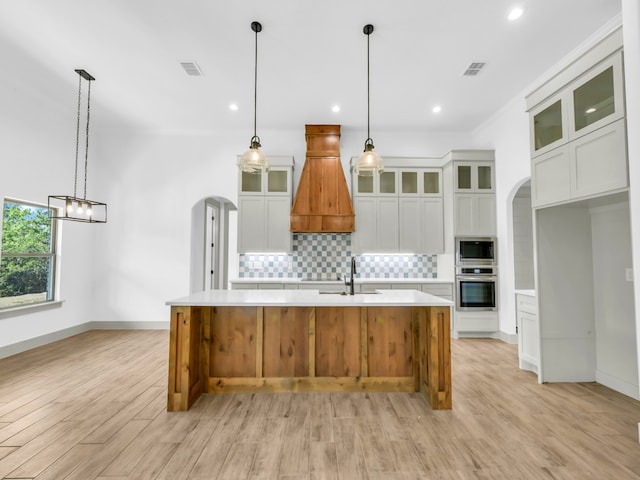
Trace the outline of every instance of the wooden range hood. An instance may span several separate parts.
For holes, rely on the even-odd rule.
[[[290,223],[290,231],[300,233],[347,233],[355,231],[355,215],[340,158],[340,125],[305,125],[305,134],[307,147],[306,158],[291,212]]]

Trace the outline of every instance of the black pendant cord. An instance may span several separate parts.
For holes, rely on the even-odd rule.
[[[254,135],[251,140],[252,146],[255,140],[259,145],[260,140],[257,134],[257,69],[258,47],[258,34],[262,29],[262,25],[258,22],[252,22],[251,27],[255,34],[255,45],[254,68]]]
[[[77,105],[77,117],[76,138],[75,161],[74,186],[74,192],[73,194],[74,198],[77,198],[77,186],[78,168],[79,146],[80,117],[81,101],[81,90],[82,78],[79,74],[78,100]]]
[[[89,79],[88,84],[87,107],[86,132],[85,156],[84,173],[84,186],[83,199],[86,200],[87,179],[88,159],[89,137],[90,106],[91,82]]]
[[[365,150],[369,146],[373,147],[373,142],[370,135],[370,36],[374,29],[373,25],[368,24],[363,27],[363,32],[367,37],[367,138],[365,142]]]
[[[369,51],[370,33],[367,33],[367,143],[371,139],[370,132],[370,55]],[[366,34],[366,29],[365,32]]]

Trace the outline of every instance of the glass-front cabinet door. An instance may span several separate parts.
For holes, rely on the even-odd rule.
[[[558,99],[538,113],[533,115],[533,148],[536,152],[562,139],[564,135],[562,116],[562,100]]]
[[[267,177],[266,194],[289,194],[289,187],[290,183],[289,178],[289,169],[272,169],[267,173]]]
[[[431,196],[442,196],[442,186],[441,169],[433,169],[429,170],[422,171],[422,185],[421,194]]]
[[[241,193],[246,194],[263,194],[262,185],[262,173],[248,173],[241,170],[240,175],[241,182],[240,189]]]
[[[385,169],[378,177],[379,186],[378,187],[378,194],[397,195],[398,193],[398,184],[397,186],[398,178],[398,173],[397,169]]]
[[[624,103],[622,71],[622,60],[621,53],[617,53],[589,71],[573,83],[570,89],[569,101],[570,109],[570,139],[577,138],[591,132],[620,118],[624,115]]]

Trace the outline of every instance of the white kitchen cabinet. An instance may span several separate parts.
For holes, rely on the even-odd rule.
[[[564,145],[539,156],[532,158],[531,163],[531,180],[532,206],[536,207],[564,201],[571,197],[571,171],[568,146]]]
[[[542,207],[616,193],[628,188],[628,180],[624,94],[622,40],[620,32],[614,32],[573,64],[533,92],[527,98],[527,106],[530,116],[532,190],[532,207]]]
[[[444,223],[442,181],[442,168],[422,167],[417,166],[426,162],[420,159],[404,159],[413,166],[402,166],[403,159],[385,160],[385,171],[378,177],[352,176],[354,209],[356,213],[356,230],[352,237],[355,253],[397,253],[436,254],[444,251]],[[388,162],[395,166],[387,167]]]
[[[357,291],[364,293],[373,292],[377,290],[388,290],[392,288],[391,283],[379,283],[365,282],[359,284],[359,290]]]
[[[292,236],[290,232],[290,214],[292,199],[292,179],[293,157],[270,157],[271,169],[267,174],[253,174],[239,171],[238,222],[238,253],[259,252],[287,252],[291,250]]]
[[[454,162],[454,193],[490,193],[494,192],[494,166],[493,162]]]
[[[596,64],[574,78],[567,78],[560,75],[549,84],[560,86],[560,78],[564,78],[564,85],[546,99],[536,104],[540,97],[547,94],[550,87],[543,86],[527,98],[530,116],[530,136],[531,156],[534,157],[545,154],[558,147],[595,131],[624,117],[624,91],[622,67],[622,52],[618,50],[601,61],[593,60]],[[568,68],[567,75],[576,71]]]
[[[461,311],[455,311],[454,324],[455,331],[458,335],[465,336],[465,334],[470,334],[474,336],[479,333],[487,333],[499,331],[498,320],[498,316],[497,312],[493,311],[467,312]]]
[[[455,235],[475,236],[492,236],[496,234],[495,184],[494,171],[494,162],[485,160],[475,160],[462,161],[457,160],[453,162],[454,192],[454,229]]]
[[[421,286],[421,290],[426,293],[440,297],[448,300],[453,301],[453,283],[422,283]]]
[[[385,168],[381,175],[365,176],[355,175],[354,184],[354,195],[368,195],[377,196],[381,195],[386,196],[398,196],[398,169],[394,168]]]
[[[516,314],[518,338],[519,365],[521,369],[528,370],[537,373],[539,362],[539,342],[540,334],[538,320],[538,315],[537,300],[534,293],[520,293],[516,292]]]
[[[454,194],[454,227],[456,235],[481,236],[492,236],[496,234],[496,203],[494,194]]]
[[[538,207],[612,193],[628,187],[628,181],[625,120],[621,119],[542,155],[532,158],[532,207]]]
[[[412,197],[407,198],[401,197],[399,201],[399,252],[414,253],[418,252],[437,253],[444,251],[444,223],[443,198],[434,198]]]
[[[355,225],[357,234],[353,234],[354,244],[354,250],[361,252],[392,253],[398,251],[398,197],[363,197],[354,199],[354,209],[356,213]]]

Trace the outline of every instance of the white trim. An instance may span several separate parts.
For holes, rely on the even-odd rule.
[[[459,332],[455,331],[452,336],[457,339],[472,338],[488,338],[500,340],[505,343],[518,345],[518,338],[517,334],[509,334],[505,332],[501,331],[491,332]]]
[[[637,400],[640,400],[640,394],[639,385],[631,383],[597,369],[595,377],[596,382],[614,390]]]
[[[146,322],[142,321],[130,322],[117,321],[113,322],[89,322],[53,332],[20,342],[2,347],[0,347],[0,359],[14,355],[54,342],[86,332],[92,330],[168,330],[170,325],[169,321],[156,321]]]
[[[53,308],[57,308],[61,307],[64,300],[56,300],[52,301],[49,301],[18,306],[5,308],[0,310],[0,320],[4,318],[11,317],[24,314],[30,314],[38,311],[47,310]]]

